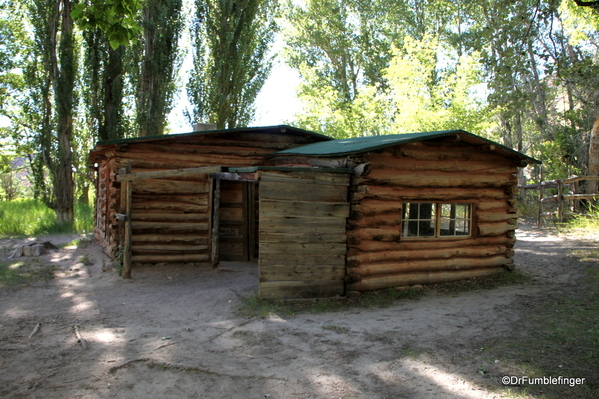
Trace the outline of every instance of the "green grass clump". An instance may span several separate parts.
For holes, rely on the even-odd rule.
[[[572,219],[567,222],[560,228],[566,233],[594,237],[599,236],[599,206],[592,206],[586,215],[577,215]]]
[[[35,259],[33,260],[21,260],[5,262],[0,262],[0,288],[6,287],[9,288],[17,288],[25,286],[38,281],[47,281],[53,278],[54,266],[45,265]]]
[[[0,236],[12,236],[67,233],[78,232],[82,233],[92,231],[93,229],[93,208],[90,204],[77,203],[75,207],[75,220],[74,225],[67,225],[58,223],[55,212],[40,201],[32,199],[21,199],[12,201],[0,201]]]

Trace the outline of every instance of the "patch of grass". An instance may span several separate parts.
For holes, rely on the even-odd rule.
[[[39,260],[35,259],[29,260],[19,260],[8,262],[0,262],[0,288],[4,287],[9,288],[18,288],[26,286],[38,281],[47,281],[54,278],[54,266],[43,265]]]
[[[563,233],[589,237],[595,237],[599,236],[599,206],[591,206],[591,208],[586,215],[578,216],[578,215],[573,218],[560,227],[560,231]]]
[[[74,225],[62,224],[58,223],[54,211],[47,207],[40,201],[32,199],[21,199],[12,201],[0,201],[0,236],[13,236],[66,233],[79,232],[88,232],[93,230],[93,207],[89,204],[77,203],[75,206],[75,220]]]
[[[570,398],[589,399],[599,397],[599,265],[589,267],[589,279],[574,287],[569,287],[561,292],[555,292],[545,298],[543,302],[530,306],[518,330],[511,335],[499,340],[494,340],[487,350],[493,358],[501,359],[501,363],[506,365],[503,371],[508,375],[535,377],[552,377],[585,378],[584,384],[575,386],[563,385],[525,385],[521,387],[510,387],[510,390],[528,394],[535,398]]]
[[[518,284],[524,284],[530,282],[530,277],[516,270],[514,270],[483,277],[462,280],[446,283],[427,286],[427,289],[433,290],[439,293],[457,293],[491,289],[503,286]]]
[[[359,308],[380,308],[392,306],[400,300],[413,299],[432,292],[443,293],[455,293],[486,289],[490,289],[501,286],[528,282],[529,278],[520,272],[514,271],[484,277],[441,284],[422,286],[418,285],[406,287],[392,288],[377,291],[365,292],[356,297],[346,298],[324,298],[300,300],[278,300],[260,299],[257,294],[243,300],[239,311],[241,315],[249,317],[267,317],[273,315],[289,316],[301,313],[321,313],[343,311]]]

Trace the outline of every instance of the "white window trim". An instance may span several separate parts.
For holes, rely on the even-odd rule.
[[[433,201],[411,200],[404,200],[402,203],[402,218],[400,226],[400,236],[402,240],[453,240],[468,239],[473,237],[474,203],[466,201]],[[435,204],[435,236],[408,236],[403,234],[404,224],[403,214],[405,205],[411,203],[430,203]],[[468,227],[469,234],[465,235],[440,235],[441,225],[441,204],[455,204],[468,205],[470,206],[469,213],[470,218],[467,219],[469,223]],[[431,219],[406,219],[411,221],[424,220],[433,220]],[[465,220],[461,218],[457,220]]]

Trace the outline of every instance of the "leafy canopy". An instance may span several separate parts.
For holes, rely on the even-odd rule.
[[[141,29],[135,18],[141,7],[141,0],[93,0],[74,4],[71,16],[80,26],[84,30],[88,30],[98,28],[105,32],[112,48],[115,49],[122,45],[128,45],[139,33]]]

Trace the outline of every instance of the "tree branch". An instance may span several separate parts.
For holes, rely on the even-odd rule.
[[[574,0],[577,6],[596,8],[599,8],[599,1],[590,1]]]

